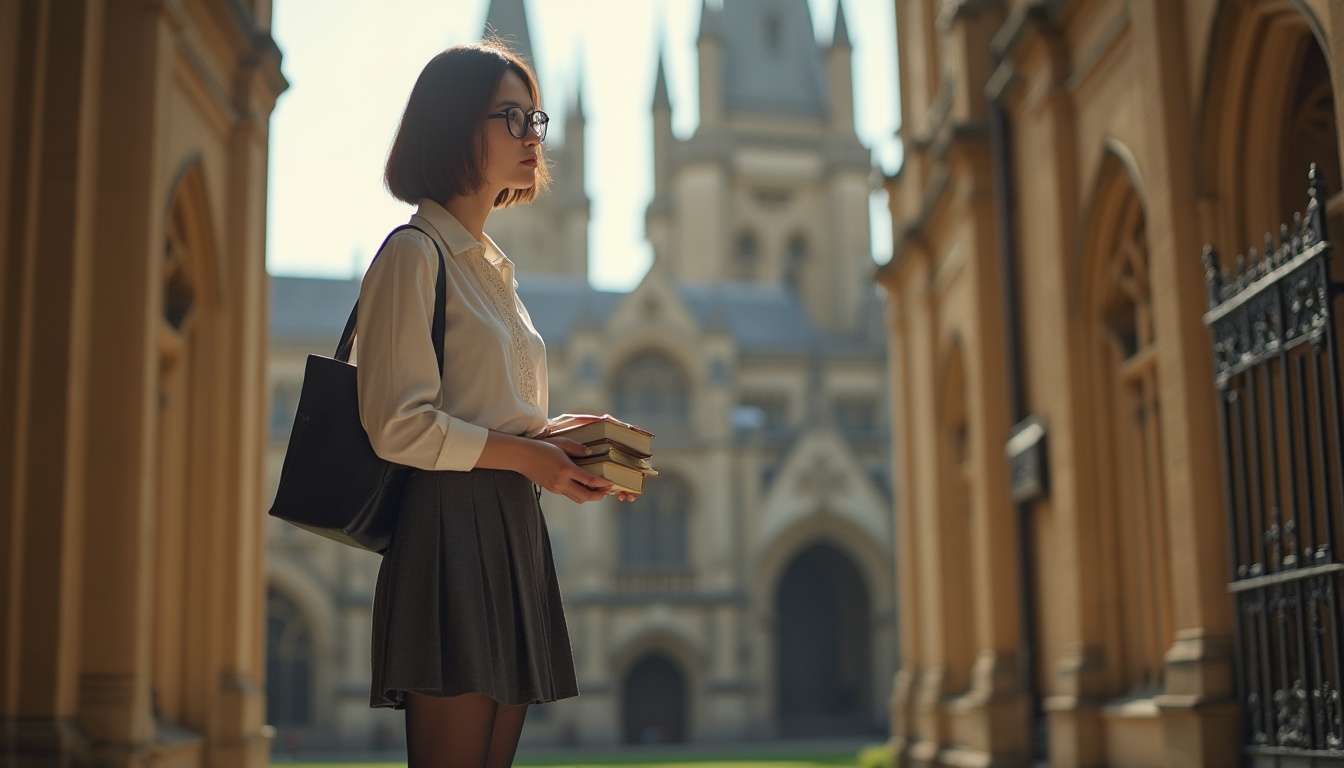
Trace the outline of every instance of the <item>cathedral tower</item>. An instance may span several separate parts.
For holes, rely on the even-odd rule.
[[[833,331],[856,331],[860,325],[861,293],[872,267],[868,212],[868,179],[872,157],[854,133],[851,45],[842,3],[838,6],[833,41],[825,48],[817,45],[807,0],[725,0],[721,9],[704,3],[698,39],[700,124],[692,138],[681,142],[672,136],[665,78],[660,62],[654,102],[655,195],[646,215],[649,237],[661,267],[681,279],[701,281],[733,280],[784,285],[797,294],[819,325]]]
[[[572,97],[563,125],[563,144],[559,140],[559,126],[554,119],[543,150],[552,178],[550,190],[526,206],[495,211],[490,218],[488,232],[504,252],[513,258],[520,274],[566,275],[586,278],[588,269],[588,228],[590,217],[590,202],[584,187],[585,125],[580,84]],[[537,71],[537,61],[533,51],[524,0],[491,0],[486,15],[482,36],[497,35]],[[542,103],[537,107],[554,115],[552,107],[565,97],[559,90],[549,90],[537,72]]]

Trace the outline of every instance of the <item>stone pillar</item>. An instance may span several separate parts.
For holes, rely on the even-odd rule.
[[[1192,100],[1188,88],[1184,8],[1161,0],[1142,0],[1131,4],[1135,55],[1146,110],[1147,176],[1166,182],[1149,185],[1145,211],[1151,259],[1153,312],[1163,340],[1157,349],[1164,456],[1181,458],[1167,464],[1166,485],[1176,639],[1166,656],[1165,694],[1158,699],[1167,733],[1167,753],[1181,765],[1231,765],[1238,759],[1236,741],[1225,736],[1238,728],[1231,669],[1231,603],[1225,585],[1228,573],[1225,526],[1214,395],[1208,363],[1210,340],[1200,316],[1207,305],[1198,228],[1188,225],[1195,211],[1195,182],[1189,156]]]
[[[88,487],[99,495],[96,514],[89,514],[86,543],[79,723],[91,740],[99,744],[98,759],[111,763],[127,763],[137,746],[152,742],[156,736],[151,697],[151,639],[153,592],[158,309],[164,201],[156,198],[155,148],[160,134],[157,116],[162,104],[163,55],[172,38],[158,14],[122,7],[109,9],[102,67],[99,188],[96,222],[99,251],[95,266],[93,313],[100,320],[92,327],[89,402]]]
[[[65,765],[86,755],[86,745],[73,724],[78,698],[82,542],[84,538],[85,388],[87,382],[89,303],[92,274],[90,195],[96,166],[91,145],[96,129],[98,46],[102,23],[97,3],[30,1],[0,10],[0,19],[16,24],[0,34],[15,46],[6,56],[18,65],[16,80],[0,84],[4,122],[5,208],[0,214],[4,268],[0,284],[0,328],[4,329],[0,363],[0,485],[7,497],[0,504],[0,565],[4,565],[0,647],[0,751],[17,756],[19,765]]]

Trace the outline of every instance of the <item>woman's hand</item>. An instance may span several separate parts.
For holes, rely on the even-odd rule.
[[[531,447],[526,453],[526,460],[516,469],[535,484],[553,493],[565,496],[577,503],[600,500],[610,493],[610,481],[586,471],[571,460],[570,455],[584,455],[587,448],[573,441],[561,438],[554,438],[546,440],[529,440]]]
[[[571,439],[560,437],[551,437],[547,438],[539,438],[539,442],[548,443],[559,448],[569,457],[580,457],[588,455],[589,451],[586,446]],[[604,487],[604,495],[616,493],[619,500],[626,501],[633,501],[637,495],[611,489],[611,481],[590,473],[576,465],[575,468],[592,480],[591,482],[586,479],[582,481],[590,487]]]
[[[519,472],[535,484],[553,493],[565,496],[577,503],[596,501],[616,492],[611,487],[611,481],[587,471],[574,463],[570,457],[587,455],[588,449],[583,445],[567,438],[534,439],[491,431],[476,465],[481,468],[504,469]],[[623,500],[633,500],[636,496],[622,492],[617,497]]]

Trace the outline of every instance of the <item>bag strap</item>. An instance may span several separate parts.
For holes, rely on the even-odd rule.
[[[434,315],[431,327],[431,334],[441,375],[444,367],[444,340],[446,317],[446,269],[443,253],[437,241],[422,229],[412,224],[406,224],[397,227],[391,231],[380,247],[377,253],[381,253],[394,234],[404,230],[413,229],[426,235],[434,245],[439,261],[436,282],[436,294]],[[357,299],[339,341],[334,358],[342,362],[347,362],[353,349],[358,309]]]

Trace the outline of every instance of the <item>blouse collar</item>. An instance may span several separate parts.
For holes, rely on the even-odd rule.
[[[421,199],[415,214],[430,224],[454,257],[466,256],[471,253],[485,253],[489,250],[484,244],[474,238],[452,214],[436,202],[428,199]]]
[[[418,204],[416,215],[424,219],[436,232],[455,258],[480,253],[493,265],[511,277],[513,264],[488,234],[483,234],[485,242],[478,241],[471,235],[454,215],[437,202],[429,199],[421,199]]]

